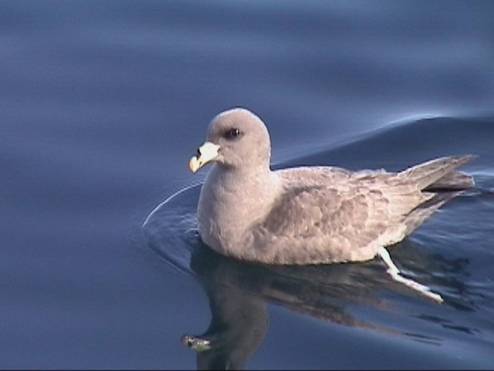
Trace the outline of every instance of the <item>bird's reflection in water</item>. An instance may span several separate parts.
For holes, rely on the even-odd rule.
[[[269,319],[268,304],[273,303],[298,313],[336,324],[378,332],[391,336],[404,336],[419,342],[440,345],[445,335],[441,329],[458,332],[469,333],[478,331],[479,324],[470,313],[479,309],[478,303],[489,299],[482,298],[482,289],[468,282],[472,268],[468,259],[431,253],[438,247],[427,248],[413,239],[406,240],[390,250],[394,260],[405,274],[441,293],[446,302],[441,305],[431,302],[405,286],[390,279],[383,264],[378,259],[363,263],[295,267],[267,266],[242,263],[216,254],[201,243],[196,229],[195,210],[198,195],[197,188],[178,193],[162,204],[147,218],[144,229],[150,247],[169,263],[183,272],[194,274],[208,295],[212,317],[210,325],[204,334],[197,336],[183,336],[183,342],[197,352],[197,365],[199,369],[238,369],[244,366],[262,343],[267,332]],[[413,309],[408,310],[408,304],[413,298]]]
[[[183,336],[182,341],[197,352],[197,369],[240,369],[263,341],[268,327],[268,309],[264,299],[254,294],[249,290],[245,290],[238,286],[243,273],[235,272],[235,263],[204,249],[191,257],[191,269],[197,274],[208,296],[212,318],[209,327],[202,336]]]
[[[391,311],[396,310],[382,292],[388,289],[410,296],[415,296],[414,292],[389,279],[384,268],[378,260],[360,264],[342,264],[322,266],[287,267],[246,264],[219,255],[201,245],[192,252],[190,263],[190,267],[204,288],[209,299],[212,317],[210,325],[203,335],[185,335],[182,339],[183,343],[197,352],[197,368],[202,369],[238,369],[243,367],[262,342],[267,332],[269,319],[267,303],[272,303],[280,305],[296,312],[341,325],[369,329],[390,334],[398,334],[402,332],[380,324],[376,321],[367,321],[352,314],[349,308],[354,304],[381,311]],[[409,253],[414,250],[413,261],[418,262],[418,273],[424,281],[433,279],[426,270],[431,264],[440,264],[442,268],[452,265],[450,269],[458,269],[456,262],[441,261],[434,263],[430,262],[428,256],[420,256],[417,250],[400,246]],[[414,337],[420,341],[435,342],[439,339],[405,333],[406,336]]]

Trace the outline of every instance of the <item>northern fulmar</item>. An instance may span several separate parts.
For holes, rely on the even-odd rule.
[[[197,212],[199,233],[203,242],[218,253],[242,260],[267,264],[298,265],[367,261],[378,255],[386,262],[389,273],[396,279],[439,301],[441,297],[428,288],[401,276],[384,247],[398,243],[420,226],[429,216],[446,202],[474,184],[472,177],[455,170],[473,159],[471,155],[444,157],[428,161],[399,172],[387,172],[383,170],[350,171],[342,168],[325,166],[291,168],[274,171],[270,168],[271,146],[269,132],[261,119],[247,109],[235,108],[218,114],[210,123],[206,140],[189,163],[190,170],[194,173],[209,162],[213,164],[201,189]]]

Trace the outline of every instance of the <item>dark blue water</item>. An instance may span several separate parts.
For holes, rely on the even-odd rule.
[[[0,251],[0,368],[181,368],[238,366],[253,368],[494,368],[494,164],[494,4],[490,2],[319,1],[305,2],[237,1],[190,2],[128,1],[0,1],[0,211],[3,242]],[[475,176],[478,187],[451,202],[390,254],[408,275],[445,296],[445,304],[438,305],[389,280],[380,261],[335,266],[287,268],[244,265],[213,254],[201,245],[195,227],[194,210],[199,188],[191,187],[162,204],[143,229],[142,224],[152,209],[172,194],[202,180],[204,173],[194,177],[185,169],[188,159],[203,140],[207,123],[219,111],[239,105],[255,110],[268,124],[273,141],[275,167],[333,164],[354,169],[383,167],[394,170],[440,155],[476,153],[480,157],[464,169]],[[212,339],[213,348],[198,354],[181,343],[181,336],[205,334]]]

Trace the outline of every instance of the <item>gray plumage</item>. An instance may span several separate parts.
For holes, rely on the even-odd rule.
[[[397,243],[415,230],[436,210],[460,191],[473,185],[471,177],[455,170],[471,160],[472,156],[445,157],[426,162],[397,173],[380,170],[351,171],[335,167],[301,167],[276,171],[270,171],[270,138],[264,123],[254,114],[244,109],[234,109],[222,113],[214,118],[209,128],[207,141],[214,144],[219,148],[212,167],[202,188],[198,208],[199,231],[203,241],[219,253],[244,260],[273,264],[314,264],[369,260],[375,257],[380,247]],[[457,191],[443,193],[444,189]]]

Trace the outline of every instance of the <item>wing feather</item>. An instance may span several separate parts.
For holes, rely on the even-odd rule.
[[[397,174],[383,171],[375,171],[351,172],[337,168],[322,167],[315,169],[299,168],[280,171],[285,190],[276,201],[270,213],[251,230],[254,231],[252,238],[253,246],[270,246],[261,254],[267,260],[283,264],[300,264],[371,260],[380,248],[403,239],[406,229],[403,219],[418,205],[433,197],[434,193],[421,192],[412,184],[408,184],[397,178]]]

